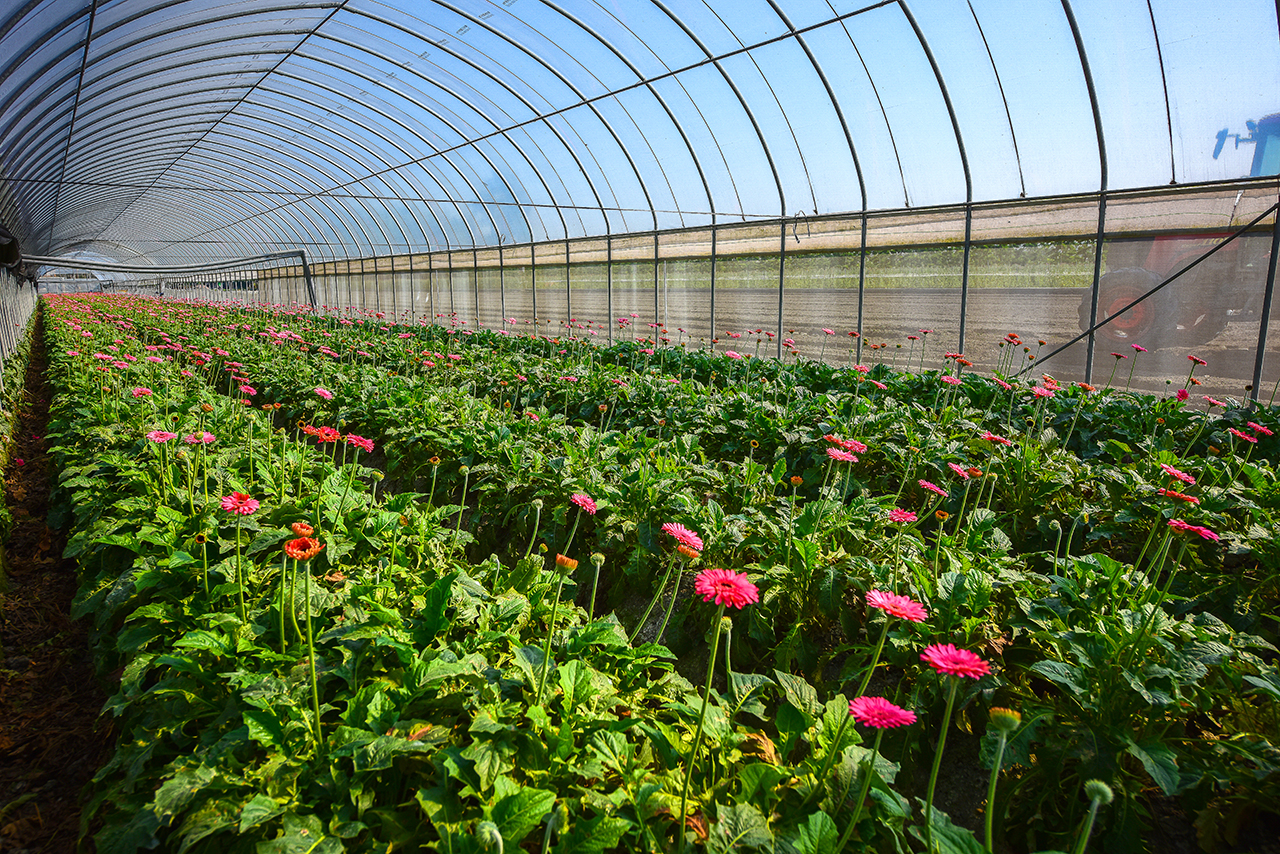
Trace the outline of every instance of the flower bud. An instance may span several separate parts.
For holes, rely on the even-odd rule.
[[[485,850],[496,848],[500,854],[503,850],[503,838],[497,825],[491,821],[479,821],[476,826],[476,839]]]
[[[1000,707],[992,707],[989,712],[990,724],[999,731],[1009,735],[1017,729],[1021,722],[1021,716],[1019,712],[1011,709]]]
[[[1084,785],[1084,790],[1086,795],[1090,800],[1097,801],[1103,805],[1109,804],[1114,800],[1114,795],[1110,786],[1102,781],[1097,779],[1088,781]]]

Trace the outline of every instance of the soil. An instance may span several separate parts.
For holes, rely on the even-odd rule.
[[[66,543],[65,533],[50,530],[46,523],[53,472],[44,437],[49,415],[50,395],[41,327],[37,326],[24,396],[20,404],[10,460],[4,474],[5,497],[15,523],[5,548],[7,584],[0,590],[0,852],[52,854],[76,851],[80,830],[80,793],[108,755],[109,733],[97,723],[105,698],[95,680],[86,638],[86,626],[72,622],[69,609],[77,586],[74,562],[61,557]]]

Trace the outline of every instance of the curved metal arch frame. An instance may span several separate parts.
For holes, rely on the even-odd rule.
[[[916,35],[933,71],[951,123],[960,157],[965,183],[965,231],[962,262],[961,298],[958,338],[958,352],[964,353],[965,344],[970,258],[972,241],[973,186],[966,148],[957,115],[943,74],[923,32],[905,0],[898,0],[898,5]]]
[[[428,158],[413,159],[399,144],[392,141],[389,137],[380,134],[380,138],[390,146],[402,151],[407,159],[428,173],[440,188],[448,195],[452,196],[446,188],[446,182],[424,163]],[[404,180],[409,180],[400,170],[405,166],[388,164],[386,169],[373,169],[368,174],[351,182],[345,182],[340,185],[345,187],[351,184],[380,178],[387,173],[394,174]],[[467,138],[466,134],[461,132],[448,120],[430,108],[414,99],[408,97],[402,92],[391,90],[395,94],[433,116],[461,138]],[[472,194],[481,204],[485,204],[482,195],[477,190],[465,171],[445,155],[444,159],[467,185]],[[412,136],[416,136],[425,143],[428,142],[401,121],[382,111],[374,110],[375,114],[379,115],[391,125],[403,128]],[[485,154],[476,150],[484,160],[503,181],[510,193],[511,189],[501,170],[497,169]],[[382,83],[348,69],[343,69],[380,88],[386,88]],[[495,234],[502,233],[486,204],[486,213]],[[306,81],[313,85],[337,95],[341,94],[334,89],[315,81]],[[308,57],[310,60],[333,66],[333,63],[314,57]],[[475,244],[475,236],[468,225],[468,235],[471,239],[471,243]],[[263,91],[271,91],[287,97],[285,93],[267,89]],[[465,223],[467,218],[458,213]],[[281,75],[293,79],[294,75]],[[441,234],[445,236],[446,232],[442,227]],[[455,202],[455,209],[460,206]],[[446,235],[446,245],[448,245],[448,239]],[[512,191],[512,198],[516,197]]]
[[[348,218],[360,229],[370,253],[376,251],[375,247],[382,245],[388,245],[390,242],[379,224],[379,230],[382,234],[382,240],[378,241],[373,238],[358,217],[352,216]],[[278,211],[279,207],[273,207],[249,217],[245,217],[243,221],[267,214],[273,214]],[[240,224],[238,222],[221,225],[218,229],[212,229],[193,236],[197,237],[204,236],[229,225]],[[309,165],[323,174],[324,170],[319,167],[313,160]],[[376,225],[377,220],[366,207],[365,212]],[[280,163],[275,158],[264,158],[273,163]],[[328,207],[329,199],[323,199],[321,203]],[[220,145],[222,143],[215,142],[210,142],[209,146]],[[330,163],[328,164],[336,168],[336,164]],[[330,209],[333,213],[337,214],[337,211]],[[243,165],[239,168],[244,169]]]
[[[291,126],[286,126],[281,122],[254,116],[253,120],[261,126],[264,121],[266,127],[274,126],[295,131],[298,135],[314,141],[318,144],[333,147],[329,141],[312,134],[297,130]],[[396,218],[392,217],[405,240],[405,247],[411,249],[412,245],[407,234],[404,230],[403,224]],[[372,158],[380,160],[383,158],[361,143],[359,147],[366,152]],[[421,222],[418,220],[416,215],[409,211],[410,216],[419,230],[425,232]],[[357,202],[365,210],[372,215],[372,211],[358,197],[352,196],[352,200]],[[433,219],[437,219],[437,226],[441,225],[440,224],[433,211],[432,215]],[[385,230],[379,226],[379,230],[383,232],[383,237],[386,238]],[[336,168],[338,164],[330,162],[326,157],[326,162],[328,162]],[[389,213],[390,211],[384,204],[383,209]],[[384,245],[392,245],[389,239]],[[337,199],[337,197],[330,196],[329,198]],[[234,121],[231,126],[236,126]]]
[[[491,118],[488,110],[478,107],[472,99],[445,85],[439,81],[430,80],[415,70],[410,70],[414,76],[445,92],[467,106],[485,119],[495,129],[490,133],[483,134],[468,139],[466,134],[459,133],[455,127],[436,112],[401,92],[395,92],[400,97],[405,99],[438,118],[459,136],[467,141],[464,145],[474,149],[492,168],[492,162],[477,144],[493,136],[501,135],[524,159],[529,168],[541,183],[548,198],[554,201],[556,197],[541,170],[533,159],[526,153],[521,145],[507,133],[512,127],[522,126],[528,122],[516,122],[512,116],[512,125],[504,129],[502,125]],[[446,46],[435,45],[435,49],[443,52],[483,74],[518,100],[537,117],[539,111],[507,83],[481,66],[462,56]],[[548,125],[557,139],[574,160],[575,164],[587,179],[603,217],[605,208],[596,190],[588,172],[583,167],[572,146],[567,143],[557,129]],[[420,35],[409,31],[398,23],[369,14],[366,10],[349,10],[347,13],[362,16],[411,35],[416,38],[423,39]],[[433,157],[446,154],[462,146],[455,146],[449,149],[437,151],[419,158],[413,158],[400,165],[393,167],[387,171],[397,171],[412,165],[421,165],[425,161]],[[567,185],[559,176],[554,166],[554,159],[546,154],[536,140],[530,140],[543,156],[557,178],[561,186],[567,190]],[[495,169],[513,199],[518,198],[500,170]],[[559,210],[561,206],[555,205],[561,220],[562,233],[568,238],[568,226]],[[526,227],[532,238],[533,232],[532,225],[522,209]],[[495,234],[500,234],[501,230],[495,229]],[[525,198],[532,198],[526,191]],[[480,194],[475,194],[478,200]]]
[[[402,179],[406,177],[399,171],[410,165],[423,168],[430,174],[432,174],[440,188],[448,194],[443,183],[434,175],[434,171],[427,168],[424,164],[424,162],[437,154],[447,154],[448,152],[442,152],[438,151],[434,154],[423,157],[409,159],[402,163],[393,165],[389,164],[386,168],[370,170],[366,175],[354,178],[350,181],[336,182],[335,186],[323,192],[329,193],[334,189],[349,187],[354,184],[380,177],[385,174],[390,173],[399,174]],[[461,132],[448,120],[435,111],[415,99],[408,98],[403,92],[394,91],[396,95],[412,103],[435,117],[461,138],[466,138],[467,134]],[[446,156],[446,160],[464,181],[466,181],[478,203],[483,205],[496,204],[496,202],[485,202],[481,194],[475,192],[475,186],[471,184],[464,171],[460,169],[450,160]],[[502,171],[497,169],[487,155],[472,144],[472,146],[501,179],[513,199],[518,198],[503,174]],[[520,148],[518,144],[511,140],[512,145],[524,156],[529,163],[530,168],[542,179],[540,172],[536,166]],[[498,234],[503,231],[497,227],[496,222],[493,218],[491,213],[486,210],[494,229],[494,234]],[[373,80],[364,76],[360,76],[371,84],[381,88],[385,88],[380,81]],[[403,123],[389,116],[382,114],[390,123],[405,127]],[[332,63],[313,57],[308,57],[314,61],[332,65]],[[530,229],[530,233],[532,233],[531,226],[529,225],[527,215],[525,215],[526,227]],[[337,95],[341,94],[331,88],[321,86]],[[554,199],[554,195],[547,186],[548,197]],[[451,242],[445,237],[446,246],[454,246]],[[474,235],[471,235],[471,244],[475,244]],[[459,241],[456,245],[461,246],[468,245]],[[322,85],[312,81],[306,81],[314,85]],[[484,115],[483,111],[477,110],[477,114]],[[287,97],[286,93],[282,93],[276,92]],[[447,234],[442,229],[442,235]],[[462,216],[461,211],[459,211],[460,217]],[[551,162],[550,157],[547,162]],[[523,206],[521,209],[523,214]],[[460,98],[465,103],[467,102]]]
[[[175,153],[172,163],[178,163],[197,146],[201,144],[224,119],[233,113],[238,105],[243,102],[258,84],[247,88],[240,98],[212,122],[198,138],[190,143],[180,152]],[[312,29],[308,35],[304,35],[293,47],[283,53],[273,66],[264,73],[259,83],[281,66],[307,39],[322,28],[349,0],[337,0],[337,4]],[[161,8],[167,8],[179,4],[182,0],[170,0],[165,3],[117,22],[104,30],[104,34],[124,24]],[[253,14],[261,14],[260,11],[251,12],[245,11],[222,17],[220,21]],[[156,175],[152,182],[152,186],[159,182],[167,171],[165,170]],[[112,224],[127,212],[128,208],[121,210]],[[174,27],[172,32],[183,28]],[[124,48],[118,46],[117,51]]]
[[[307,227],[309,241],[304,245],[329,247],[329,242],[323,239],[325,231],[318,223],[328,223],[331,231],[336,231],[338,225],[347,230],[352,242],[357,239],[355,235],[351,234],[346,222],[340,216],[335,219],[324,216],[309,206],[303,211],[302,219]],[[227,228],[234,233],[238,230],[250,231],[263,229],[269,226],[280,227],[274,217],[268,217],[263,220],[263,224],[250,225],[248,220],[232,223],[219,229]],[[204,200],[206,204],[215,205],[221,200],[217,194],[212,194]],[[311,214],[316,214],[316,220],[311,219]],[[293,227],[296,237],[301,237]],[[239,217],[239,210],[232,215]],[[336,212],[330,211],[336,218]],[[217,230],[206,232],[212,234]]]
[[[864,322],[865,284],[867,237],[867,213],[868,201],[865,180],[860,159],[841,105],[821,65],[817,60],[804,37],[778,7],[775,0],[766,0],[796,39],[818,76],[839,121],[857,177],[861,204],[859,217],[860,225],[857,330],[857,349],[860,362]]]
[[[339,225],[346,230],[352,245],[358,245],[361,238],[370,246],[375,245],[359,221],[341,215],[339,211],[330,206],[328,199],[319,199],[321,206],[328,210],[331,216],[327,218],[310,206],[311,198],[305,200],[310,210],[319,216],[322,221],[327,222],[332,226]],[[253,216],[245,216],[243,212],[237,214],[237,219],[220,225],[216,228],[199,233],[195,236],[204,236],[225,228],[232,227],[259,217],[273,215],[273,210],[270,208],[256,212]],[[203,174],[205,168],[215,169],[218,164],[188,164],[183,168]],[[356,225],[360,232],[359,236],[351,231],[351,224]],[[266,195],[274,191],[261,191]],[[299,174],[300,179],[306,177]],[[323,229],[316,229],[322,233]]]
[[[541,65],[577,96],[609,132],[615,143],[626,159],[640,186],[651,211],[654,207],[648,187],[630,152],[608,120],[601,114],[592,101],[569,80],[555,68],[541,59],[533,52],[512,38],[504,34],[485,21],[461,10],[444,0],[432,0],[435,5],[448,9],[487,31],[526,55],[536,64]],[[566,149],[573,158],[574,162],[587,178],[598,203],[600,203],[599,194],[573,148],[565,143],[559,131],[544,116],[539,119],[566,145]],[[653,218],[655,229],[657,220],[655,211]],[[565,239],[569,239],[567,227],[564,233]]]
[[[780,240],[781,252],[779,263],[779,304],[777,316],[777,346],[776,355],[781,359],[783,336],[782,306],[785,271],[785,238],[786,197],[777,166],[762,129],[752,110],[731,76],[725,70],[721,62],[721,57],[714,56],[708,48],[684,22],[674,15],[662,0],[650,0],[674,22],[707,57],[723,78],[734,94],[756,133],[768,163],[778,192],[781,225],[780,230]]]

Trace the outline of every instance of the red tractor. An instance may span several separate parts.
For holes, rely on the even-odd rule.
[[[1224,330],[1229,322],[1259,317],[1269,259],[1270,235],[1264,232],[1244,234],[1187,273],[1097,330],[1097,338],[1110,344],[1134,343],[1159,346],[1188,346],[1209,342]],[[1114,315],[1220,243],[1230,232],[1185,233],[1114,239],[1105,248],[1106,273],[1099,280],[1098,323]],[[1236,135],[1237,143],[1252,142],[1256,145],[1250,176],[1274,175],[1280,172],[1280,113],[1249,123],[1250,137]],[[1085,292],[1079,310],[1081,330],[1089,330],[1091,293]],[[1219,132],[1215,159],[1230,134]]]

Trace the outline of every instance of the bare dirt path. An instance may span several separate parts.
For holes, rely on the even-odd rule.
[[[9,467],[5,471],[5,497],[15,523],[6,547],[8,588],[0,592],[0,851],[52,854],[75,851],[79,832],[81,791],[107,755],[108,734],[95,726],[105,698],[95,682],[84,626],[70,621],[70,608],[76,585],[74,562],[62,558],[66,535],[49,529],[45,521],[54,474],[43,436],[48,421],[51,392],[47,379],[42,324],[37,326]]]

